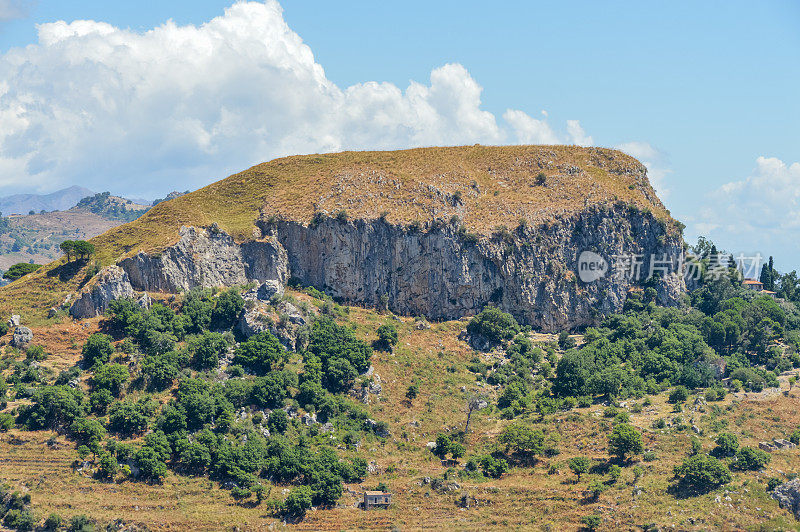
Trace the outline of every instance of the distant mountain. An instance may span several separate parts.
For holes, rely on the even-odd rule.
[[[73,186],[48,194],[17,194],[4,197],[0,197],[0,211],[3,215],[20,214],[27,214],[31,211],[38,213],[43,210],[48,211],[62,210],[67,210],[77,205],[80,200],[88,196],[94,195],[94,192],[86,188],[78,186]]]
[[[131,221],[139,217],[150,208],[149,204],[140,204],[136,203],[131,200],[117,196],[112,196],[108,191],[82,198],[72,210],[81,210],[91,212],[107,219],[118,220],[124,222]]]

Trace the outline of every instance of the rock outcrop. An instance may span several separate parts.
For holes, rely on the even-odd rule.
[[[33,339],[33,333],[31,329],[27,327],[23,326],[18,326],[14,328],[11,344],[12,346],[21,349],[27,348]]]
[[[256,240],[238,244],[226,233],[213,226],[207,229],[191,227],[181,227],[179,242],[158,254],[141,253],[121,261],[120,265],[127,274],[134,289],[141,291],[177,292],[198,287],[227,286],[240,285],[253,281],[263,282],[268,280],[277,281],[284,285],[289,278],[285,250],[273,239]]]
[[[794,479],[776,487],[773,491],[772,494],[773,499],[777,500],[780,506],[793,514],[796,519],[800,519],[800,479]]]
[[[94,317],[103,313],[107,309],[110,302],[118,298],[135,296],[127,274],[119,266],[109,266],[100,271],[97,276],[80,294],[70,308],[70,315],[79,319]]]
[[[259,302],[280,294],[289,277],[323,290],[344,302],[371,306],[386,303],[392,312],[438,319],[455,319],[477,313],[490,303],[512,314],[521,322],[550,332],[595,324],[602,313],[620,311],[629,291],[641,280],[611,273],[615,257],[633,257],[640,279],[652,271],[661,274],[651,282],[660,304],[675,304],[685,287],[678,263],[683,250],[683,238],[650,213],[617,204],[613,207],[595,206],[537,227],[522,227],[483,238],[475,238],[451,223],[437,223],[422,227],[405,227],[388,223],[384,219],[344,221],[327,217],[310,224],[263,218],[258,224],[263,236],[240,244],[215,226],[205,229],[184,226],[178,243],[157,254],[140,253],[119,263],[121,269],[111,270],[72,306],[74,316],[103,312],[112,297],[131,296],[134,290],[175,292],[195,287],[230,286],[256,281],[261,284],[252,295]],[[607,273],[588,283],[578,279],[579,257],[585,250],[607,262]],[[246,313],[239,327],[246,335],[275,327],[262,317],[266,307],[260,303]],[[291,323],[302,324],[303,317],[283,308]],[[669,264],[653,262],[666,258]]]

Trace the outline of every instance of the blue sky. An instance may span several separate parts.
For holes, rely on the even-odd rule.
[[[625,149],[648,164],[653,181],[673,215],[687,223],[687,240],[706,233],[725,249],[775,254],[784,270],[800,267],[800,252],[794,242],[800,223],[800,7],[797,2],[530,2],[363,2],[283,1],[279,17],[252,7],[224,15],[232,1],[113,2],[40,0],[35,3],[0,0],[0,85],[0,194],[32,189],[44,191],[75,183],[135,196],[160,196],[173,189],[195,188],[261,160],[288,153],[433,144],[543,142],[588,143]],[[176,36],[188,55],[210,53],[220,56],[185,66],[153,51]],[[82,19],[109,24],[80,32],[50,25],[40,37],[36,25]],[[35,121],[13,110],[33,100],[53,106]],[[212,34],[183,35],[187,24],[201,29],[216,16],[223,18]],[[167,63],[159,76],[141,72],[134,62]],[[119,110],[140,94],[139,83],[151,89],[127,117]],[[191,72],[213,78],[223,64],[226,78],[204,88]],[[107,43],[137,51],[128,57],[102,51]],[[192,107],[218,105],[231,113],[197,113]],[[58,157],[41,155],[54,146],[70,147]],[[90,95],[68,92],[85,79]],[[4,115],[18,129],[2,137]],[[61,134],[51,133],[55,121],[69,124]],[[160,26],[164,35],[147,40],[148,31]],[[376,115],[384,120],[373,128],[362,125]],[[135,119],[153,113],[149,128]],[[266,45],[261,57],[251,38]],[[169,76],[182,67],[188,68],[185,77]],[[157,119],[168,113],[169,131]],[[180,110],[184,90],[188,109]],[[3,96],[2,79],[11,86]],[[32,44],[40,50],[18,50]]]

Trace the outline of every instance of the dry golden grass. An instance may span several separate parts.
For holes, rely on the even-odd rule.
[[[187,195],[157,205],[140,218],[94,238],[98,257],[105,266],[138,251],[154,252],[176,242],[181,225],[207,226],[215,223],[239,240],[251,239],[259,213],[307,223],[317,211],[332,216],[344,209],[351,218],[375,219],[385,213],[389,222],[407,224],[459,216],[470,232],[489,235],[500,224],[514,229],[522,218],[533,225],[598,204],[621,201],[652,211],[656,216],[669,222],[669,215],[656,196],[645,175],[644,166],[629,156],[614,150],[568,146],[516,146],[490,147],[477,145],[466,147],[430,148],[382,152],[355,152],[287,157],[260,164]],[[41,320],[48,308],[61,303],[66,295],[80,287],[85,271],[63,280],[53,273],[64,261],[56,261],[0,290],[0,313],[9,313],[17,308],[34,309],[32,319]],[[536,185],[536,175],[546,174],[546,186]]]

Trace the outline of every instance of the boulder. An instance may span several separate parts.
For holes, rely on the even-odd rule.
[[[781,507],[793,513],[796,519],[800,519],[800,478],[797,478],[782,484],[775,488],[772,493],[772,497],[778,502]]]
[[[20,316],[15,314],[10,317],[7,323],[8,323],[9,327],[15,327],[20,325]]]
[[[31,329],[27,327],[23,326],[17,326],[14,330],[11,345],[17,348],[23,349],[27,347],[33,339],[33,333]]]

